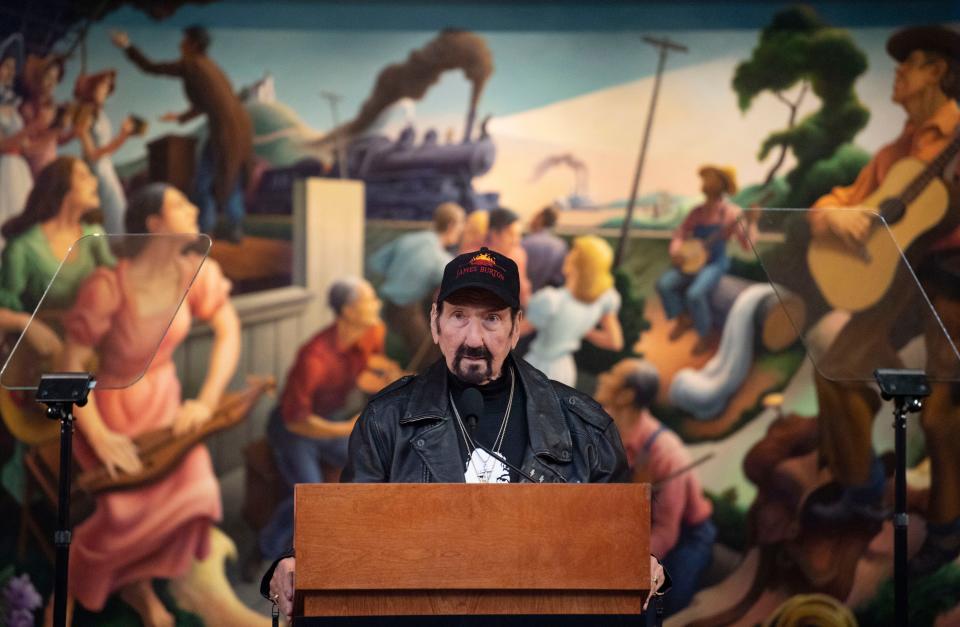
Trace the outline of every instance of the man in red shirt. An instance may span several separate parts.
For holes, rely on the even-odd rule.
[[[267,432],[280,473],[288,485],[323,482],[324,476],[321,464],[341,468],[346,462],[348,438],[364,401],[357,384],[370,365],[371,358],[384,352],[385,327],[379,316],[381,303],[370,284],[360,278],[337,281],[329,290],[328,301],[337,319],[301,347],[288,375],[279,403],[272,413]],[[262,555],[272,560],[283,554],[292,544],[293,493],[278,506],[269,524],[260,532],[259,544]]]
[[[863,169],[852,185],[835,189],[817,201],[808,215],[813,238],[834,237],[855,248],[870,235],[871,221],[867,213],[830,209],[857,207],[882,184],[894,162],[909,156],[929,163],[952,141],[960,125],[960,32],[935,26],[906,28],[893,35],[887,43],[887,50],[898,63],[891,98],[907,112],[907,122],[899,137],[881,149]],[[819,404],[821,452],[834,477],[846,488],[838,501],[814,507],[813,513],[827,520],[882,520],[885,513],[882,506],[885,474],[871,447],[872,423],[881,403],[876,391],[868,385],[846,385],[828,380],[817,373],[816,382]],[[926,575],[960,556],[960,413],[950,383],[936,383],[920,417],[931,465],[931,491],[926,513],[927,537],[919,552],[910,561],[911,574],[918,576]],[[956,355],[942,339],[943,331],[931,317],[906,309],[893,288],[878,305],[853,315],[821,360],[832,369],[839,367],[849,372],[871,373],[878,360],[895,364],[894,325],[925,320],[928,372],[956,371]],[[950,230],[914,258],[918,278],[955,343],[960,336],[960,230]],[[952,188],[951,201],[956,209],[957,169],[955,160],[941,175],[948,188]]]

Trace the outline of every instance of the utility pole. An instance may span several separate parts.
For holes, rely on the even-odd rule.
[[[343,142],[342,132],[338,134],[335,138],[335,149],[339,166],[339,174],[341,179],[348,179],[346,147]],[[334,132],[338,132],[339,122],[337,105],[342,98],[339,94],[327,91],[321,91],[320,96],[328,101],[331,111]]]
[[[613,267],[618,268],[625,253],[639,186],[640,179],[643,168],[663,72],[669,51],[688,52],[687,47],[666,38],[657,38],[644,36],[643,41],[657,48],[659,53],[658,65],[647,119],[636,169],[629,198],[626,214],[621,229],[620,238],[618,242]]]

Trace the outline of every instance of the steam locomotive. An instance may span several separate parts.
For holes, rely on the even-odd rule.
[[[468,211],[495,208],[499,200],[499,193],[479,193],[473,188],[472,179],[489,171],[494,162],[496,151],[492,139],[484,132],[478,140],[468,140],[461,143],[439,143],[436,130],[428,130],[417,144],[415,130],[408,125],[395,140],[379,134],[362,136],[352,139],[344,149],[346,177],[365,182],[366,217],[370,219],[429,220],[438,204],[448,201],[456,202]],[[307,158],[290,167],[268,170],[262,177],[251,210],[255,213],[290,213],[292,187],[295,180],[311,176],[338,178],[344,166],[339,160],[329,169],[319,161]]]

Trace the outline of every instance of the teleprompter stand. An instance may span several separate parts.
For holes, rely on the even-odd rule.
[[[47,418],[60,421],[60,447],[57,526],[54,536],[55,556],[54,625],[60,627],[66,625],[66,609],[69,555],[71,539],[70,520],[70,501],[72,450],[72,440],[74,425],[73,406],[83,407],[87,402],[89,392],[95,385],[95,378],[89,373],[56,373],[42,375],[36,394],[36,400],[47,405]]]
[[[893,516],[894,536],[895,625],[907,625],[909,601],[908,590],[907,549],[908,515],[906,511],[906,448],[907,414],[921,411],[924,398],[930,395],[930,386],[925,373],[921,370],[903,369],[876,369],[874,375],[881,391],[881,398],[894,401],[895,456],[896,460],[895,481],[895,507]]]
[[[831,231],[817,234],[795,226],[809,223],[810,211],[790,209],[760,209],[755,229],[740,221],[741,236],[753,239],[753,250],[817,373],[824,383],[836,384],[837,393],[868,394],[876,384],[883,399],[894,403],[895,488],[893,565],[895,598],[894,625],[908,625],[908,596],[906,484],[906,430],[908,414],[920,411],[934,384],[957,384],[960,380],[960,352],[908,257],[916,234],[910,230],[911,222],[903,216],[888,216],[881,208],[824,208],[868,226],[862,237],[853,242],[838,237]],[[871,443],[847,429],[846,407],[831,396],[818,395],[820,427],[832,430],[832,438],[851,438],[850,448],[862,450]],[[924,350],[910,348],[914,339]],[[840,483],[853,480],[846,475]],[[842,456],[842,449],[832,452]]]

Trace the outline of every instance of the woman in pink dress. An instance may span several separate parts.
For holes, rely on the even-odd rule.
[[[175,435],[187,432],[209,420],[237,365],[240,345],[239,322],[229,298],[231,285],[213,259],[206,260],[161,342],[160,335],[201,259],[182,250],[187,238],[161,237],[139,240],[114,269],[98,268],[81,287],[74,307],[64,320],[67,333],[65,366],[69,370],[81,370],[95,353],[99,356],[98,386],[86,406],[76,410],[79,433],[75,453],[82,468],[103,464],[111,475],[140,472],[142,463],[132,439],[144,433],[171,426]],[[173,625],[173,618],[153,591],[152,579],[184,576],[194,559],[203,559],[209,550],[210,527],[221,518],[220,492],[207,448],[201,444],[194,447],[173,470],[158,481],[135,489],[104,493],[98,497],[95,513],[75,529],[71,548],[69,586],[71,597],[91,611],[99,611],[114,590],[139,613],[145,625]],[[197,209],[175,187],[152,183],[132,196],[126,218],[127,233],[197,234]],[[189,331],[193,317],[209,322],[215,334],[207,376],[196,399],[182,400],[180,382],[171,356]],[[135,380],[156,349],[156,353],[140,380],[123,389],[105,389]]]

